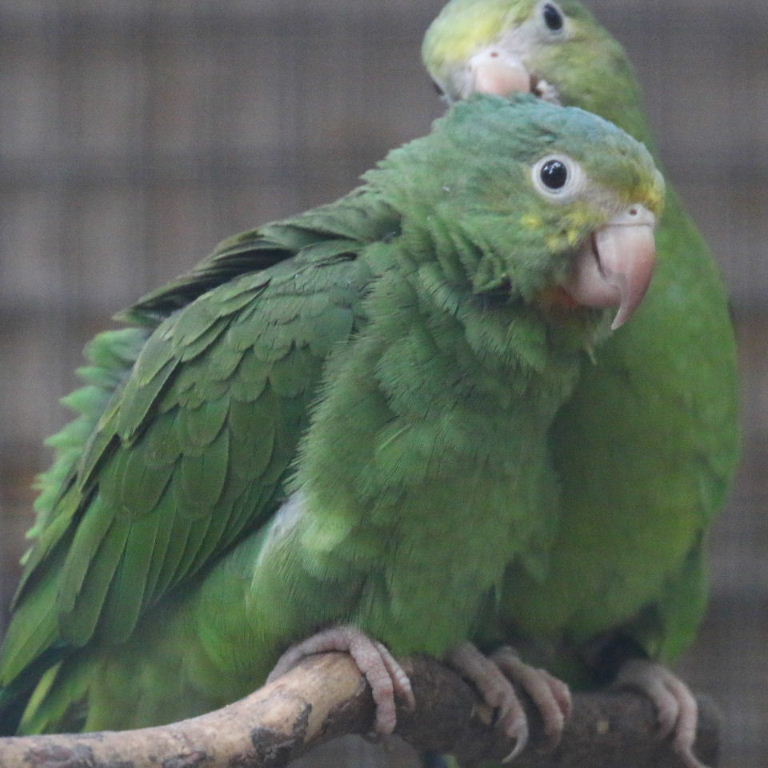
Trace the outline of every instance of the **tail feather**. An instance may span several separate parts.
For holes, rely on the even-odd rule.
[[[62,648],[51,648],[38,658],[8,685],[0,688],[0,737],[17,735],[21,730],[21,724],[31,699],[42,680],[50,670],[57,669],[64,652]]]
[[[52,466],[38,477],[37,486],[40,493],[35,504],[36,520],[27,535],[34,543],[22,559],[26,567],[19,590],[10,626],[0,650],[0,735],[9,735],[26,726],[21,720],[28,718],[33,697],[41,694],[43,684],[57,678],[60,660],[70,652],[59,639],[56,604],[58,587],[55,561],[41,572],[35,568],[43,559],[59,557],[56,551],[67,535],[67,517],[71,512],[66,496],[85,448],[101,417],[129,374],[151,330],[145,327],[107,331],[96,336],[85,349],[87,365],[77,371],[85,385],[64,398],[63,403],[77,413],[77,417],[46,441],[55,451]]]

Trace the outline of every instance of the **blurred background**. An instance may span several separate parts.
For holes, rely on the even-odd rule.
[[[423,133],[443,109],[418,61],[421,36],[443,0],[23,0],[0,0],[0,635],[14,584],[33,497],[31,481],[50,459],[41,441],[69,418],[57,400],[73,388],[84,342],[110,323],[110,316],[152,287],[189,268],[228,234],[334,199],[354,186],[362,173],[391,148]],[[764,767],[768,740],[768,486],[768,300],[768,9],[763,0],[594,0],[586,3],[628,48],[643,82],[666,168],[720,258],[731,291],[741,348],[744,389],[745,458],[731,503],[713,535],[713,592],[711,608],[699,641],[683,662],[684,675],[699,689],[714,694],[726,714],[725,767]]]

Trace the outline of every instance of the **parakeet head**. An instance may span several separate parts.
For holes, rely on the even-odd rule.
[[[518,92],[529,92],[545,100],[564,105],[577,106],[605,117],[648,144],[650,137],[642,109],[640,88],[624,50],[577,0],[451,0],[427,30],[422,51],[424,62],[437,87],[450,103],[480,92],[506,96]]]
[[[403,236],[432,244],[431,253],[459,252],[463,280],[468,280],[474,293],[501,295],[558,313],[578,307],[618,307],[613,323],[614,329],[626,321],[640,303],[649,285],[655,261],[654,228],[664,200],[664,182],[645,147],[613,124],[580,109],[558,107],[526,94],[509,99],[480,95],[453,106],[444,117],[436,121],[432,133],[393,152],[366,177],[371,185],[383,190],[403,216]]]

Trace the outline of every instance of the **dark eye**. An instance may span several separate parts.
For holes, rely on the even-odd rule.
[[[545,162],[541,167],[539,174],[542,184],[547,188],[553,190],[561,189],[566,183],[568,179],[568,171],[566,165],[560,160],[553,159]]]
[[[572,201],[582,194],[589,179],[577,161],[567,155],[558,153],[549,155],[542,158],[531,167],[531,179],[537,192],[550,202],[564,204]]]
[[[561,12],[554,4],[548,3],[543,6],[543,18],[546,25],[551,31],[559,31],[563,26],[564,20]]]

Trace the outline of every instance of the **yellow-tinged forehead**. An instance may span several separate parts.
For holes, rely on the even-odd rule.
[[[642,198],[648,201],[649,207],[660,215],[664,208],[665,196],[665,187],[662,175],[658,171],[653,175],[653,180],[641,185],[640,192]]]
[[[455,0],[445,7],[428,31],[424,46],[425,54],[432,62],[463,61],[471,57],[478,49],[495,41],[509,25],[522,21],[529,13],[533,2],[512,3],[508,0],[497,2],[479,2],[475,0]]]
[[[619,169],[620,176],[615,177],[615,185],[608,182],[621,203],[628,205],[635,203],[642,204],[658,216],[663,212],[666,191],[664,180],[659,171],[648,163],[642,163],[632,168],[628,176]]]

